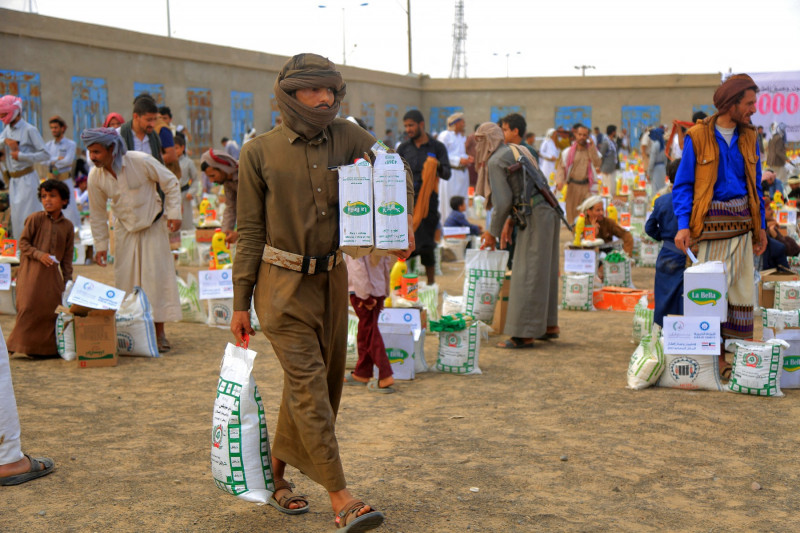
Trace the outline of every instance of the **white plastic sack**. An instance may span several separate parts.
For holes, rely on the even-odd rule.
[[[359,320],[357,316],[351,312],[348,315],[348,331],[347,340],[346,363],[345,367],[348,369],[354,369],[358,361],[357,342],[357,338],[358,324]]]
[[[229,327],[231,322],[233,311],[233,301],[232,297],[227,299],[212,299],[208,300],[208,314],[207,325],[225,328]]]
[[[211,459],[212,476],[218,488],[251,502],[266,503],[275,490],[271,463],[268,434],[262,400],[252,374],[256,352],[228,343],[223,357],[212,418]]]
[[[780,382],[783,364],[783,358],[782,351],[790,346],[786,341],[779,339],[772,339],[765,342],[733,341],[726,342],[726,347],[733,346],[735,347],[730,381],[727,386],[727,390],[750,395],[777,397],[784,396],[780,386]]]
[[[562,297],[561,308],[567,310],[576,310],[589,311],[594,310],[593,301],[594,274],[572,274],[566,273],[562,275]]]
[[[632,355],[627,372],[627,378],[628,388],[636,390],[644,389],[653,385],[658,381],[664,369],[665,363],[665,358],[660,338],[657,336],[645,335]]]
[[[778,332],[783,330],[786,328],[796,328],[800,327],[800,310],[783,311],[778,309],[773,309],[761,308],[762,324],[764,328],[770,328]]]
[[[631,268],[632,260],[623,252],[611,251],[605,258],[603,262],[603,286],[609,286],[629,288],[634,288],[631,276]]]
[[[774,301],[776,309],[787,311],[800,309],[800,281],[787,281],[785,282],[775,282]]]
[[[452,296],[445,292],[443,295],[443,300],[441,317],[442,316],[454,315],[462,311],[464,305],[464,301],[463,297],[459,296]]]
[[[465,276],[463,292],[464,304],[463,312],[472,315],[478,320],[486,322],[492,322],[494,315],[494,311],[505,277],[509,254],[507,251],[475,250],[470,249],[466,251],[465,266]]]
[[[126,295],[115,316],[118,351],[119,355],[125,355],[155,357],[160,357],[157,344],[155,326],[149,301],[142,287],[135,286],[133,290]]]
[[[658,382],[658,386],[691,390],[703,390],[722,391],[723,387],[720,381],[718,355],[675,355],[665,354],[665,367]]]
[[[483,324],[479,322],[473,322],[470,326],[460,331],[439,331],[439,347],[437,359],[434,369],[440,372],[465,375],[482,374],[479,363],[481,327]]]
[[[57,350],[59,355],[64,359],[68,361],[73,361],[76,357],[76,345],[74,331],[73,315],[69,313],[65,313],[59,312],[56,321],[56,327]],[[70,280],[66,285],[65,290],[62,296],[62,306],[69,307],[67,301],[73,286],[74,282]]]
[[[633,327],[632,341],[636,344],[645,336],[651,334],[654,320],[654,311],[648,308],[649,304],[647,296],[644,294],[634,308]]]
[[[642,238],[639,244],[639,250],[637,262],[637,266],[648,267],[655,267],[659,253],[663,243],[653,241],[653,240]]]
[[[207,323],[208,315],[201,300],[199,300],[199,286],[197,278],[193,274],[189,274],[186,282],[178,276],[177,279],[178,290],[182,313],[182,322]]]

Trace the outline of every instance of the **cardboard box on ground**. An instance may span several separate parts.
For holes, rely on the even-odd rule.
[[[92,367],[114,366],[118,364],[116,324],[115,315],[125,296],[125,292],[78,275],[68,300],[70,307],[59,306],[56,311],[73,315],[77,358],[79,366],[83,368]]]

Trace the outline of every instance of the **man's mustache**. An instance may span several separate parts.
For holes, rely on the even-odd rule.
[[[316,106],[316,109],[320,109],[322,108],[329,109],[332,107],[328,104],[324,103],[321,103]]]

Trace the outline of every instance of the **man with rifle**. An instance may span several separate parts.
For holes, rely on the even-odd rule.
[[[532,348],[536,339],[545,340],[557,338],[559,334],[558,317],[559,217],[564,218],[544,179],[539,189],[536,178],[543,178],[530,153],[523,147],[511,144],[504,146],[502,130],[495,123],[483,123],[476,132],[477,146],[476,166],[479,172],[478,184],[486,180],[490,186],[489,200],[494,208],[490,226],[483,234],[483,247],[495,248],[498,235],[501,250],[511,241],[514,225],[517,225],[516,246],[507,317],[504,332],[511,337],[497,346],[512,349]]]

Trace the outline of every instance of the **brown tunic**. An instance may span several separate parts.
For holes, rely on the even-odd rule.
[[[57,353],[55,330],[56,315],[55,310],[61,302],[66,282],[72,279],[73,261],[74,227],[72,223],[62,215],[54,221],[44,210],[33,214],[27,217],[19,242],[20,256],[20,266],[17,277],[17,318],[15,326],[8,340],[8,347],[11,351],[30,354],[52,355]],[[40,262],[39,258],[53,254],[60,264],[47,267]]]
[[[579,213],[578,206],[590,195],[589,174],[589,164],[594,167],[594,176],[598,175],[596,169],[601,165],[601,160],[596,148],[593,144],[583,148],[576,145],[576,151],[572,166],[569,170],[568,177],[566,165],[569,149],[563,151],[557,164],[556,175],[557,186],[560,188],[567,183],[567,192],[565,200],[567,218],[570,222],[574,221]]]
[[[265,243],[281,250],[302,255],[323,256],[339,248],[338,203],[338,172],[328,168],[348,164],[369,150],[375,141],[366,131],[344,119],[336,119],[313,140],[307,141],[283,124],[244,145],[240,158],[237,216],[239,236],[233,270],[235,311],[248,311],[255,286],[255,309],[265,334],[271,342],[284,371],[284,387],[272,451],[273,456],[295,467],[329,491],[346,488],[334,427],[343,385],[347,329],[348,282],[345,262],[336,265],[330,272],[307,275],[261,262]],[[407,179],[408,206],[413,206],[413,189],[409,173]]]
[[[630,232],[624,229],[611,219],[604,217],[598,224],[598,229],[597,238],[603,239],[606,242],[611,242],[614,235],[623,241],[623,250],[630,256],[632,253],[634,244],[634,240]]]

